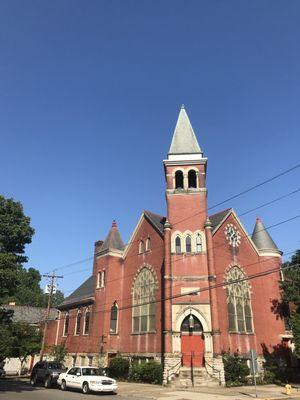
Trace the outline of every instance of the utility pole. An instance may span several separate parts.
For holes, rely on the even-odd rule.
[[[63,276],[55,275],[55,274],[54,270],[53,272],[50,276],[50,274],[43,274],[42,277],[50,278],[49,291],[48,296],[48,300],[47,309],[45,317],[43,335],[41,348],[40,353],[40,361],[42,361],[45,347],[45,343],[47,328],[50,312],[52,299],[55,283],[55,279],[62,278],[63,278]]]

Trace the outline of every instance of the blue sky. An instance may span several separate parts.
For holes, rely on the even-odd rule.
[[[22,1],[8,0],[0,3],[0,132],[1,144],[0,173],[1,193],[22,202],[36,232],[31,245],[27,247],[29,264],[44,272],[92,256],[94,241],[105,237],[113,219],[117,220],[123,239],[127,241],[143,209],[165,214],[164,179],[162,162],[168,150],[180,106],[184,103],[201,146],[208,158],[208,172],[209,206],[214,204],[294,165],[299,163],[300,35],[300,1],[220,1],[184,0],[144,1],[117,0],[105,1]],[[300,187],[300,168],[284,177],[227,204],[221,208],[233,207],[238,214]],[[260,215],[267,227],[300,213],[299,193],[284,200],[241,218],[248,230],[252,231],[256,215]],[[281,250],[288,252],[300,247],[299,219],[269,230]],[[67,294],[91,273],[92,260],[59,271],[65,276],[60,286]]]

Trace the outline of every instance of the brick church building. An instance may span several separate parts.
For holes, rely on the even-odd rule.
[[[255,350],[260,360],[263,356],[263,348],[271,350],[285,338],[284,323],[273,310],[273,301],[280,298],[278,282],[280,278],[279,272],[248,280],[249,276],[281,266],[281,253],[265,228],[261,220],[257,219],[252,236],[248,234],[239,218],[231,207],[208,216],[206,179],[207,161],[198,142],[185,109],[181,107],[167,158],[163,161],[166,184],[166,201],[167,209],[165,217],[146,210],[142,213],[127,245],[124,244],[115,220],[104,242],[100,240],[95,243],[93,274],[60,305],[58,318],[48,324],[47,344],[65,344],[68,350],[68,364],[97,365],[107,365],[109,359],[118,355],[138,361],[156,360],[164,364],[164,381],[168,381],[181,370],[202,369],[206,374],[207,382],[212,375],[224,381],[222,352],[237,352],[245,357],[251,348]]]

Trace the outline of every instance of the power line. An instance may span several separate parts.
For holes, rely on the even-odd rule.
[[[269,229],[271,229],[299,218],[300,214],[297,215],[269,226],[263,229],[258,230],[257,233]],[[136,270],[134,273],[125,275],[125,276],[121,278],[117,278],[106,281],[106,283],[108,283],[121,280],[128,277],[133,276],[136,274]],[[224,246],[228,244],[226,242],[219,245],[214,246],[206,250],[207,252]],[[251,236],[248,234],[243,233],[242,232],[241,237],[248,238],[251,240]],[[181,258],[179,258],[175,260],[174,259],[172,263],[181,261],[184,257],[182,254]],[[117,260],[112,262],[111,261],[110,266],[114,264],[118,264]],[[161,246],[157,246],[156,249],[165,247],[162,244]],[[69,274],[65,274],[65,276],[71,275],[75,272],[73,271]],[[136,257],[136,255],[132,255],[131,257]],[[80,270],[81,273],[84,270]]]
[[[271,274],[282,271],[288,269],[292,269],[300,266],[300,264],[298,263],[296,264],[273,268],[254,274],[246,276],[243,278],[239,278],[235,280],[227,281],[223,281],[214,285],[209,286],[189,291],[191,292],[177,294],[163,298],[152,300],[142,303],[125,306],[121,306],[117,309],[120,311],[151,304],[155,304],[169,300],[180,298],[187,296],[197,295],[198,294],[212,289],[216,289],[220,287],[224,287],[235,284],[241,282],[252,280],[258,278],[262,278]],[[105,309],[93,312],[93,314],[104,313],[111,312],[110,307],[109,309]],[[57,321],[65,319],[60,317],[61,318],[52,319],[52,321]],[[75,318],[78,316],[68,317],[71,318]]]
[[[300,163],[292,167],[279,173],[279,174],[273,176],[261,182],[242,191],[230,197],[229,197],[222,201],[213,205],[213,206],[204,209],[187,218],[182,218],[184,219],[180,220],[173,224],[173,226],[175,226],[180,223],[195,216],[208,211],[221,205],[229,201],[239,197],[253,190],[279,178],[295,170],[300,167]],[[55,267],[55,271],[62,269],[93,259],[93,257],[91,257],[69,264],[56,268]],[[296,190],[288,195],[291,195],[299,191],[300,189]],[[136,241],[132,241],[127,243],[127,246],[130,245]],[[279,201],[278,200],[280,199],[275,200],[271,202]],[[256,209],[254,209],[250,211],[254,211]]]

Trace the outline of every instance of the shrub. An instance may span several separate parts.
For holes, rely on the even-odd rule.
[[[112,359],[111,359],[109,363],[109,376],[116,378],[127,379],[129,371],[129,360],[125,358],[120,357],[116,357]]]
[[[154,361],[148,361],[150,362],[139,364],[133,365],[130,372],[130,380],[137,382],[150,383],[158,384],[162,384],[163,376],[163,369],[161,364]]]
[[[53,358],[55,362],[56,361],[62,364],[64,363],[65,359],[66,356],[68,352],[67,348],[63,345],[53,345],[52,347],[51,345],[51,350],[50,354]]]
[[[231,355],[229,354],[224,354],[223,357],[224,368],[226,385],[229,386],[237,386],[242,385],[247,383],[247,377],[250,372],[250,370],[246,363],[246,360],[238,356],[238,354]]]

